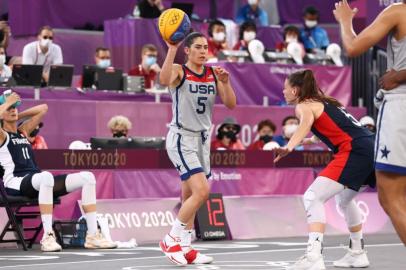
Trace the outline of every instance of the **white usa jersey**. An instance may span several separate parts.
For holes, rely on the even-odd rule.
[[[212,112],[217,93],[217,85],[215,76],[212,68],[208,66],[204,66],[204,70],[202,74],[196,74],[185,65],[182,65],[183,72],[184,74],[179,85],[174,89],[169,89],[172,97],[172,107],[173,117],[171,123],[171,127],[194,132],[204,132],[210,130],[212,123]]]

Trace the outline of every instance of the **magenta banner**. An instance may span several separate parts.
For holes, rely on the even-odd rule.
[[[48,104],[49,108],[48,112],[44,118],[44,126],[41,130],[41,135],[44,136],[50,148],[59,149],[66,149],[73,140],[81,140],[88,143],[91,136],[101,136],[112,137],[107,125],[110,118],[118,114],[128,117],[133,124],[133,128],[128,135],[133,136],[166,136],[168,130],[167,127],[171,119],[171,104],[167,103],[129,102],[90,101],[58,100],[48,100],[43,101]],[[212,139],[217,129],[226,116],[231,116],[235,117],[242,127],[239,137],[244,145],[249,145],[257,136],[257,123],[264,119],[271,119],[277,126],[276,134],[281,134],[281,123],[283,118],[294,113],[293,107],[288,106],[284,107],[276,106],[263,107],[259,106],[248,106],[238,105],[236,109],[230,110],[221,105],[216,105],[214,110],[213,121],[214,126],[210,133]],[[365,115],[365,108],[348,108],[349,112],[353,114],[357,119]],[[25,100],[20,108],[23,109],[44,102],[40,101]]]

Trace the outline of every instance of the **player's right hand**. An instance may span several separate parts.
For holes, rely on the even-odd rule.
[[[19,101],[21,101],[21,99],[19,95],[17,93],[13,92],[11,94],[5,97],[6,101],[6,102],[8,105],[12,105]]]
[[[175,44],[169,43],[169,42],[165,40],[165,42],[167,45],[169,49],[173,49],[177,50],[182,43],[184,41],[181,41]]]
[[[274,154],[275,152],[276,158],[274,159],[274,163],[278,162],[281,159],[289,154],[292,150],[291,151],[288,147],[284,146],[286,147],[282,147],[274,149]]]

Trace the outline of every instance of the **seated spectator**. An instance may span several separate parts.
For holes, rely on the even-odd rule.
[[[46,142],[43,136],[39,135],[40,130],[43,126],[43,124],[41,121],[30,134],[28,134],[27,138],[31,144],[32,148],[35,149],[48,149],[47,143]]]
[[[292,25],[288,25],[284,30],[283,37],[284,41],[277,44],[276,49],[276,51],[281,52],[286,52],[287,50],[288,45],[293,42],[299,43],[303,49],[302,56],[303,58],[305,54],[305,50],[303,45],[299,40],[300,31],[296,26]]]
[[[11,68],[6,65],[6,57],[5,50],[3,46],[0,46],[0,82],[6,82],[12,76],[12,72]]]
[[[248,43],[256,38],[257,30],[256,25],[252,22],[245,22],[240,26],[239,35],[239,41],[235,45],[232,50],[248,50]]]
[[[307,52],[317,52],[317,50],[325,50],[330,43],[329,40],[328,35],[325,29],[319,26],[318,27],[319,16],[319,12],[314,6],[310,6],[305,9],[303,18],[304,22],[304,27],[300,31],[300,39],[304,46]]]
[[[96,49],[94,60],[95,58],[95,62],[96,66],[103,69],[111,67],[111,54],[109,48],[99,47]]]
[[[247,150],[262,150],[265,144],[271,141],[276,130],[276,126],[275,125],[271,120],[267,119],[258,123],[257,131],[259,138],[259,139],[248,146]]]
[[[63,64],[63,59],[61,47],[58,45],[52,43],[54,37],[53,33],[53,29],[49,26],[44,26],[39,29],[37,40],[30,43],[24,46],[23,51],[22,60],[22,64],[43,65],[43,80],[48,83],[50,66]]]
[[[47,252],[59,251],[62,249],[56,240],[55,234],[52,227],[53,223],[53,198],[65,195],[76,190],[82,190],[81,205],[86,219],[87,231],[84,247],[92,249],[99,248],[114,248],[118,246],[102,236],[97,227],[96,198],[96,179],[93,173],[84,171],[80,172],[53,176],[50,172],[39,170],[31,145],[23,134],[30,134],[40,122],[49,107],[45,104],[38,105],[21,112],[19,112],[13,105],[21,99],[16,93],[11,93],[0,106],[0,112],[2,123],[0,130],[0,143],[2,151],[0,152],[1,164],[1,169],[4,173],[4,186],[6,191],[9,196],[24,196],[38,200],[39,207],[44,234],[40,242],[42,251]],[[21,118],[29,118],[21,126],[17,127],[17,121]]]
[[[144,76],[145,88],[148,89],[153,87],[158,74],[161,70],[160,66],[157,63],[158,52],[156,47],[152,44],[147,44],[142,47],[141,53],[142,61],[137,67],[130,70],[128,74],[134,76]]]
[[[140,17],[143,18],[158,18],[164,9],[164,7],[161,0],[141,0],[138,4],[138,8],[140,13]]]
[[[375,122],[373,118],[367,115],[363,117],[362,117],[359,122],[360,122],[362,126],[366,127],[368,129],[373,133],[376,133],[376,129]]]
[[[282,135],[280,135],[273,137],[273,141],[277,142],[281,147],[286,146],[292,136],[296,131],[299,125],[299,119],[295,116],[288,116],[283,119],[282,124]],[[301,145],[300,145],[295,148],[295,150],[302,150],[305,148]]]
[[[131,129],[132,128],[132,124],[130,120],[126,117],[121,115],[116,115],[111,118],[108,123],[108,128],[109,128],[111,132],[113,137],[117,137],[118,138],[123,137],[127,137],[128,133]]]
[[[240,8],[237,14],[236,19],[236,23],[241,24],[242,24],[249,21],[260,26],[267,26],[269,25],[268,16],[267,12],[261,8],[260,9],[259,3],[260,5],[260,0],[248,0],[248,4]]]
[[[235,119],[231,117],[227,117],[229,118],[225,118],[223,122],[217,131],[216,139],[211,142],[211,150],[244,150],[245,148],[241,142],[237,137],[237,136],[241,129],[241,126],[237,123]]]
[[[8,21],[0,21],[0,46],[3,47],[6,55],[6,62],[4,62],[8,65],[11,57],[7,56],[7,53],[6,53],[9,43],[11,32],[10,28],[7,22]]]
[[[217,57],[217,53],[222,50],[226,50],[228,49],[226,37],[226,29],[225,25],[222,21],[218,20],[214,20],[210,22],[208,30],[208,36],[209,34],[208,43],[208,58],[210,58]]]

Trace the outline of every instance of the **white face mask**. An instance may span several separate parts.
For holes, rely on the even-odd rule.
[[[45,47],[47,48],[52,44],[52,40],[48,39],[41,39],[40,41],[40,45],[41,47]]]
[[[5,63],[6,59],[6,57],[3,53],[3,55],[0,55],[0,67],[3,67]]]
[[[254,5],[258,4],[258,0],[248,0],[248,4],[250,5]]]
[[[296,124],[288,124],[290,125],[285,125],[283,128],[284,133],[285,137],[290,138],[291,138],[296,131],[298,127],[298,125]]]
[[[243,36],[244,41],[248,42],[256,38],[256,33],[252,31],[247,31],[249,32],[245,32],[244,31]]]
[[[223,32],[216,32],[218,33],[213,33],[213,37],[214,41],[219,42],[223,42],[225,39],[225,33]]]
[[[318,23],[317,21],[313,20],[305,20],[305,23],[306,27],[310,28],[314,28]]]
[[[97,66],[101,68],[107,68],[111,66],[111,60],[109,59],[102,59],[98,62]]]
[[[286,43],[297,42],[298,42],[298,41],[297,37],[289,36],[287,36],[285,40]]]

